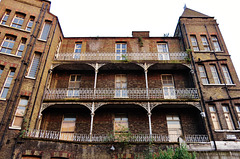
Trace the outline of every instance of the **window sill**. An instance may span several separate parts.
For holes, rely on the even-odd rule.
[[[202,84],[205,86],[224,86],[225,84]],[[226,84],[228,86],[236,86],[236,84]]]
[[[47,40],[42,39],[38,38],[39,41],[46,42]]]
[[[34,80],[37,79],[35,77],[25,76],[25,78],[26,78]]]
[[[0,100],[5,101],[7,100],[4,98],[0,98]]]
[[[198,50],[200,51],[192,51],[195,53],[213,53],[214,51],[212,50],[208,51],[202,50]],[[223,51],[216,51],[214,52],[217,53],[226,53]]]
[[[236,133],[240,132],[240,130],[214,130],[214,131],[219,133],[223,132]]]
[[[20,58],[22,57],[14,54],[11,54],[0,52],[0,54],[2,54],[15,57]]]
[[[9,127],[9,129],[16,130],[21,130],[21,127],[11,127],[13,126]]]
[[[29,33],[31,32],[24,29],[21,29],[10,26],[2,24],[0,24],[0,26],[2,26],[13,29],[21,31],[28,33]]]

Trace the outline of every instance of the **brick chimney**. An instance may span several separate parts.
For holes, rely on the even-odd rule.
[[[132,31],[132,37],[149,37],[149,31]]]

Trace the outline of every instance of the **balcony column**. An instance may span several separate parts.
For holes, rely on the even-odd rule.
[[[93,91],[94,95],[93,93],[95,99],[96,91],[97,81],[98,71],[99,67],[97,62],[95,68],[95,73],[94,86],[94,93]]]
[[[148,70],[147,64],[145,62],[144,67],[145,76],[146,88],[146,95],[149,100],[149,92],[148,89],[149,91],[148,82],[148,78],[147,74]]]
[[[149,133],[151,137],[152,135],[152,131],[151,120],[151,116],[150,103],[148,101],[148,113],[147,113],[149,121]]]
[[[90,141],[92,141],[92,137],[93,125],[94,115],[95,115],[94,111],[95,107],[95,103],[93,101],[92,106],[91,115],[91,119],[90,132]]]

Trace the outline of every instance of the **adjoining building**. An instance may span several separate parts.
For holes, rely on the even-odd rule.
[[[50,13],[50,2],[46,0],[1,0],[0,5],[0,106],[0,158],[45,159],[53,159],[62,158],[66,159],[91,158],[135,158],[140,157],[151,147],[152,151],[158,151],[158,148],[176,147],[182,144],[186,145],[189,151],[197,151],[198,158],[217,157],[221,155],[227,157],[240,157],[240,84],[228,51],[215,18],[187,8],[180,17],[173,37],[149,37],[149,31],[132,31],[132,37],[64,37],[57,17]]]

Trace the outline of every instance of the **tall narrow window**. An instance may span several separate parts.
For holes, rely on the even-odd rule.
[[[208,41],[206,35],[202,35],[201,38],[204,49],[204,51],[210,51],[210,49]]]
[[[159,60],[170,60],[168,48],[167,43],[159,43],[157,44],[158,52],[158,56]]]
[[[4,41],[2,43],[0,52],[7,53],[7,54],[11,54],[12,50],[13,47],[16,39],[16,37],[14,36],[7,35],[6,37],[5,35]]]
[[[114,123],[114,131],[115,135],[117,135],[123,133],[127,133],[128,131],[128,119],[127,114],[123,113],[117,113],[119,114],[115,114]]]
[[[222,106],[225,118],[225,119],[227,123],[227,124],[229,130],[234,130],[234,126],[232,118],[229,111],[229,107],[227,106]]]
[[[47,40],[48,35],[51,27],[51,22],[49,21],[45,21],[41,34],[40,39],[43,40]]]
[[[115,45],[116,59],[117,60],[126,60],[127,48],[127,44],[125,43],[116,43]]]
[[[72,141],[74,138],[75,125],[76,121],[76,115],[74,114],[65,114],[62,122],[61,130],[60,139],[63,140],[68,140]]]
[[[13,79],[13,77],[15,73],[15,69],[11,69],[8,74],[7,78],[2,89],[1,93],[1,97],[2,99],[6,99],[8,91],[9,91],[10,86]]]
[[[1,24],[6,24],[7,21],[11,11],[10,10],[6,10],[1,20]]]
[[[167,122],[168,132],[169,138],[171,142],[177,142],[180,135],[181,136],[182,134],[182,130],[180,122],[180,119],[178,115],[167,115],[166,118]]]
[[[240,123],[240,106],[236,106],[236,110],[238,115],[238,120]]]
[[[30,77],[35,78],[37,71],[41,56],[41,53],[37,53],[37,51],[34,55],[30,68],[28,73],[28,77]]]
[[[191,35],[190,37],[191,39],[193,50],[194,51],[199,51],[198,43],[195,35]]]
[[[210,65],[210,67],[214,81],[215,84],[221,84],[217,70],[215,65]]]
[[[74,55],[74,59],[78,59],[82,56],[79,55],[81,55],[82,43],[79,42],[75,44]]]
[[[213,124],[215,130],[220,130],[221,128],[220,127],[219,120],[216,110],[215,106],[209,106],[209,110],[210,110],[211,117]]]
[[[26,43],[26,39],[24,38],[23,37],[19,45],[17,53],[18,56],[22,56],[23,51]]]
[[[31,16],[28,22],[26,29],[27,31],[31,31],[35,17]]]
[[[226,84],[233,84],[233,82],[230,75],[228,68],[226,65],[222,65],[222,69],[224,74],[224,77],[226,81]]]
[[[125,74],[119,74],[115,76],[115,90],[116,88],[115,93],[115,97],[118,98],[124,98],[128,97],[127,92],[127,78]]]
[[[12,125],[13,128],[21,128],[22,122],[23,122],[23,118],[25,114],[26,107],[28,103],[28,99],[25,97],[21,97],[16,111],[14,117]]]
[[[1,78],[2,73],[4,69],[4,66],[0,65],[0,76]]]
[[[70,75],[68,90],[68,96],[79,96],[79,92],[81,77],[79,74],[72,74],[74,75]]]
[[[201,79],[203,84],[209,84],[209,83],[205,69],[206,68],[202,65],[199,65],[198,68],[199,68],[200,76]]]
[[[162,75],[162,83],[163,87],[164,99],[176,99],[175,87],[174,86],[173,76],[171,75]]]
[[[213,35],[211,37],[214,47],[214,50],[217,51],[221,51],[221,48],[218,41],[217,36]]]
[[[17,28],[21,29],[23,22],[24,22],[25,14],[20,13],[16,13],[15,17],[13,19],[11,26]]]

